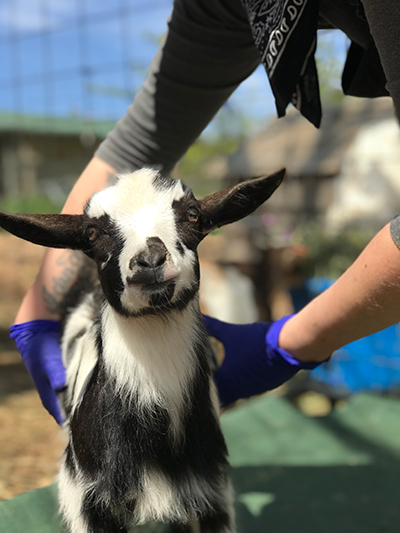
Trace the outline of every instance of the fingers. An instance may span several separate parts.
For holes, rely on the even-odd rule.
[[[62,363],[60,353],[60,357],[54,357],[46,361],[44,365],[44,370],[46,373],[51,387],[54,391],[58,392],[64,389],[66,385],[66,371]]]
[[[58,398],[49,381],[45,374],[42,373],[39,375],[32,376],[33,379],[40,396],[43,405],[46,409],[54,418],[60,426],[64,422],[64,418],[62,414],[61,409]]]

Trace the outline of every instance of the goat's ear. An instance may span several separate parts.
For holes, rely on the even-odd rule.
[[[285,173],[285,169],[267,177],[262,177],[243,182],[236,185],[203,198],[200,202],[204,222],[202,227],[204,235],[219,227],[236,221],[243,218],[251,213],[270,197],[283,180]]]
[[[82,227],[83,215],[68,215],[64,214],[52,215],[11,214],[0,212],[0,227],[17,236],[23,239],[39,245],[56,248],[84,249],[85,245],[84,233]]]

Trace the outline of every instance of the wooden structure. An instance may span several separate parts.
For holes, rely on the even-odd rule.
[[[238,180],[274,172],[286,166],[288,173],[285,181],[267,204],[268,210],[288,217],[288,222],[293,219],[298,222],[300,218],[310,218],[324,214],[334,201],[335,183],[340,179],[347,152],[366,127],[386,121],[396,124],[391,98],[381,98],[372,100],[351,98],[345,98],[341,105],[324,110],[321,128],[317,129],[306,120],[294,109],[289,110],[286,117],[272,120],[265,129],[244,143],[236,153],[229,157],[218,160],[208,167],[208,173],[218,179],[222,179],[229,183],[237,182]],[[400,149],[398,163],[400,168]]]
[[[49,194],[58,187],[66,194],[92,156],[95,149],[101,141],[112,128],[115,123],[109,122],[89,123],[77,118],[60,118],[10,114],[0,113],[0,196],[24,194],[35,194],[39,192],[48,192]]]

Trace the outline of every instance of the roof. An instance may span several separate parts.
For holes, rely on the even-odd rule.
[[[94,135],[99,138],[104,138],[107,134],[115,125],[115,121],[98,121],[92,122],[76,117],[63,118],[59,117],[32,115],[28,115],[12,113],[0,113],[0,133],[7,133],[11,132],[45,134],[66,135],[76,135],[87,134]]]
[[[297,110],[291,109],[284,118],[272,120],[265,130],[261,132],[243,144],[237,152],[224,160],[221,159],[215,167],[220,177],[243,178],[271,173],[280,168],[286,167],[290,175],[316,175],[328,177],[333,176],[339,173],[343,154],[360,129],[365,125],[389,119],[394,119],[394,110],[391,98],[367,99],[345,98],[340,106],[325,110],[322,121],[321,128],[317,129],[301,116]]]

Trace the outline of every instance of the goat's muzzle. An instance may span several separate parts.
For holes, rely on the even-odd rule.
[[[127,281],[128,285],[157,285],[161,284],[165,282],[165,274],[166,268],[164,264],[163,266],[152,268],[154,267],[136,267],[132,276],[127,276]]]
[[[165,279],[164,274],[165,268],[161,269],[161,268],[149,270],[149,269],[136,272],[133,276],[127,278],[127,284],[138,291],[147,300],[152,307],[168,305],[174,294],[175,290],[175,279]]]
[[[139,286],[147,292],[155,292],[162,291],[171,285],[177,274],[176,270],[172,268],[170,254],[161,239],[155,237],[147,238],[146,248],[132,258],[129,263],[129,268],[133,275],[127,277],[127,282],[129,286]]]

